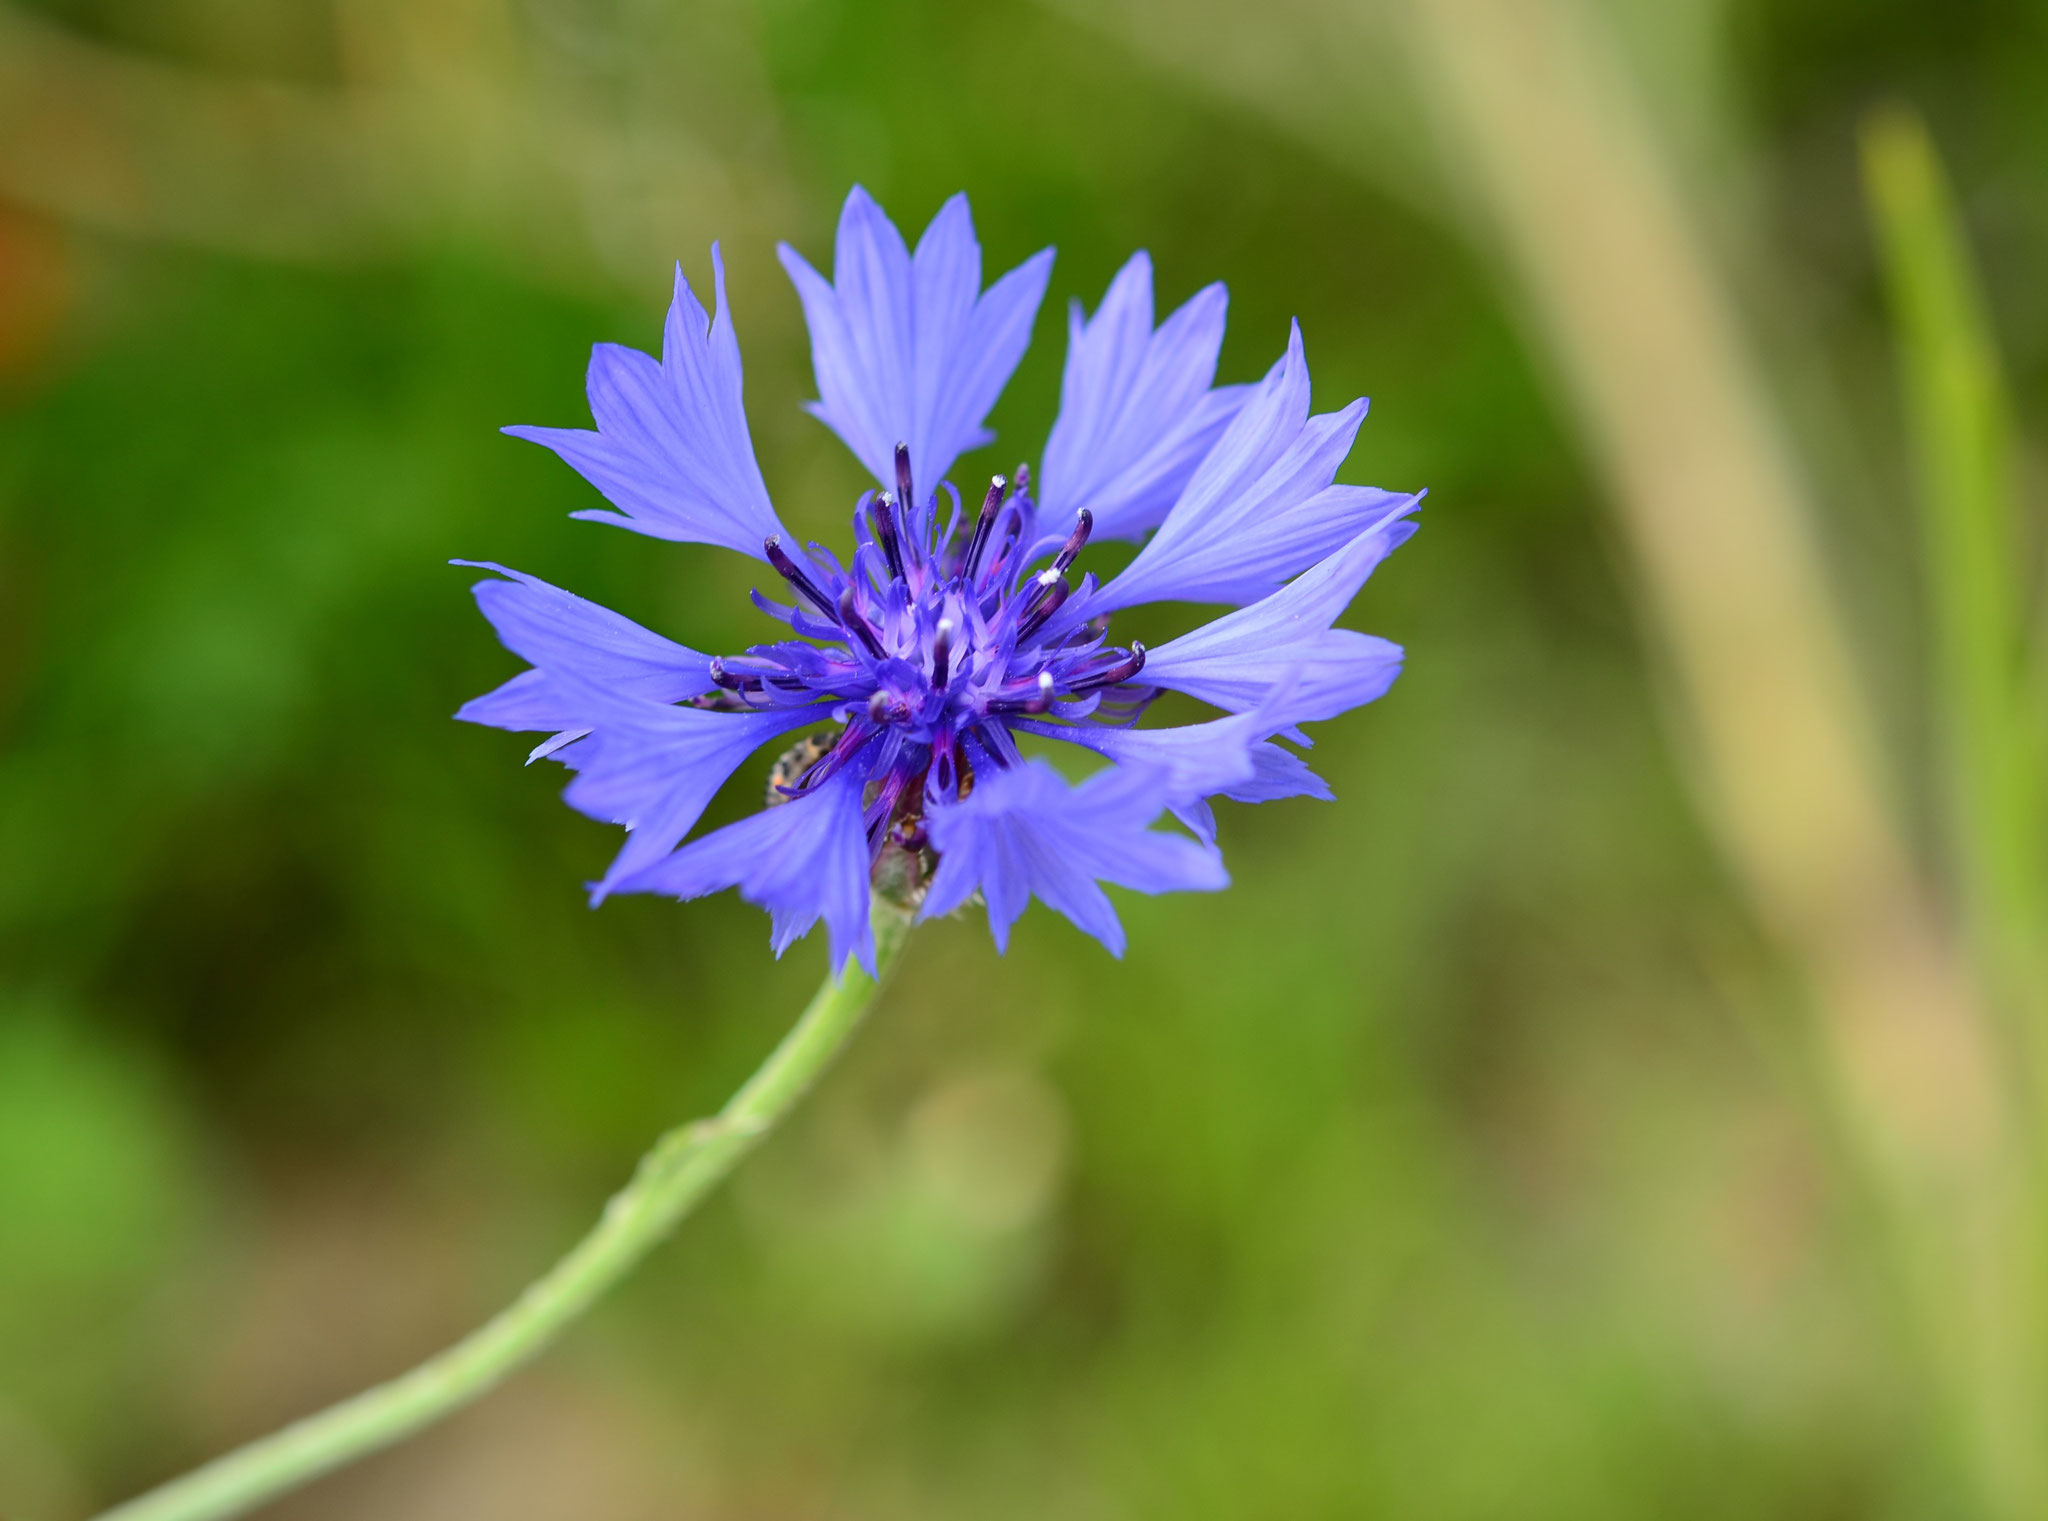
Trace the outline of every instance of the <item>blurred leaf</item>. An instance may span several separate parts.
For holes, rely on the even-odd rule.
[[[42,1319],[55,1299],[88,1299],[149,1281],[175,1247],[178,1228],[189,1224],[193,1195],[191,1136],[157,1075],[125,1049],[96,1041],[87,1031],[59,1018],[53,1009],[10,995],[0,1005],[0,1283],[0,1314],[17,1326]]]
[[[566,17],[553,36],[529,36],[504,8],[445,0],[402,6],[356,0],[335,7],[349,74],[338,88],[179,65],[145,51],[114,48],[57,25],[12,0],[0,0],[0,193],[51,214],[124,235],[260,256],[332,264],[393,260],[456,236],[494,256],[573,285],[660,290],[667,259],[753,223],[759,210],[783,204],[782,169],[760,139],[723,154],[705,139],[719,127],[716,104],[749,100],[746,38],[686,54],[697,87],[682,99],[697,110],[681,117],[666,107],[674,97],[618,90],[619,80],[594,79]],[[674,49],[644,46],[620,50],[615,61],[629,75]]]
[[[159,1313],[186,1266],[206,1196],[191,1122],[157,1064],[133,1044],[108,1040],[46,1000],[0,989],[0,1392],[0,1427],[9,1404],[90,1452],[109,1437],[97,1416],[106,1399],[148,1400],[168,1341]],[[0,1508],[27,1496],[10,1494],[9,1475],[0,1472]],[[138,1410],[139,1427],[156,1423]]]

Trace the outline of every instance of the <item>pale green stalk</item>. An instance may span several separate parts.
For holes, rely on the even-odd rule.
[[[1894,810],[1888,770],[1813,528],[1810,502],[1731,291],[1604,9],[1588,0],[1403,0],[1421,80],[1490,251],[1496,251],[1607,475],[1682,704],[1689,760],[1719,839],[1770,933],[1799,968],[1812,995],[1814,1057],[1838,1132],[1882,1224],[1937,1428],[1981,1514],[2007,1521],[2048,1517],[2048,1400],[2036,1355],[2042,1283],[2023,1129],[2010,1101],[2003,1051],[1967,959],[1929,898]]]
[[[508,1308],[467,1337],[409,1372],[273,1433],[103,1514],[97,1521],[207,1521],[239,1515],[339,1466],[405,1438],[477,1398],[541,1350],[623,1278],[770,1132],[842,1049],[873,1001],[879,982],[851,964],[842,978],[826,980],[782,1043],[715,1117],[683,1125],[662,1136],[641,1161],[631,1181],[608,1202],[596,1227]],[[873,912],[878,972],[886,978],[908,935],[910,914],[878,898]]]
[[[2041,946],[2042,870],[2037,736],[2025,687],[2024,580],[2012,478],[2010,410],[1995,346],[1963,232],[1933,146],[1918,116],[1895,108],[1872,116],[1861,135],[1864,178],[1899,334],[1905,398],[1914,446],[1923,554],[1933,639],[1933,675],[1953,870],[1973,954],[1992,998],[2013,1018],[2039,1081],[2048,1077],[2048,1000]]]

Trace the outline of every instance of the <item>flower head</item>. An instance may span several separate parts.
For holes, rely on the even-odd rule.
[[[872,966],[868,883],[885,866],[938,914],[982,895],[998,945],[1034,895],[1120,954],[1123,934],[1100,882],[1154,892],[1226,886],[1207,800],[1331,795],[1281,737],[1381,695],[1399,672],[1399,647],[1333,625],[1375,566],[1411,533],[1418,496],[1333,484],[1367,403],[1312,417],[1300,329],[1260,383],[1215,387],[1226,297],[1213,285],[1154,327],[1150,264],[1142,252],[1124,266],[1092,319],[1074,304],[1061,410],[1045,452],[1042,493],[1025,466],[962,499],[946,474],[961,453],[991,441],[983,422],[1024,351],[1051,267],[1048,249],[984,289],[966,198],[950,199],[913,250],[859,187],[841,216],[832,282],[784,246],[811,331],[819,400],[811,406],[877,478],[854,506],[850,554],[793,542],[778,520],[752,453],[741,396],[741,365],[714,246],[714,312],[708,317],[679,268],[660,360],[609,344],[594,349],[588,387],[597,430],[509,428],[558,452],[616,508],[577,513],[661,538],[717,544],[761,559],[777,581],[754,601],[786,633],[734,655],[706,656],[518,571],[477,584],[481,610],[530,669],[460,710],[459,718],[551,736],[535,749],[574,769],[568,802],[630,833],[593,895],[647,890],[686,899],[732,886],[770,911],[777,953],[823,918],[837,968],[851,955]],[[718,789],[770,742],[781,746],[762,812],[684,844]],[[1156,649],[1116,637],[1114,614],[1153,600],[1224,604],[1236,609]],[[1069,742],[1113,763],[1077,785],[1019,749],[1025,735]],[[1137,726],[1162,690],[1183,691],[1227,716],[1173,728]],[[1143,539],[1127,568],[1102,583],[1084,564],[1092,539]],[[1193,835],[1154,827],[1172,813]]]

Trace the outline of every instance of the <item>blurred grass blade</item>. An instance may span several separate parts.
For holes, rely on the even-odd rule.
[[[1898,329],[1905,400],[1914,447],[1926,591],[1932,623],[1934,710],[1940,745],[1952,866],[1970,942],[1988,993],[2022,1028],[2038,1081],[2048,1077],[2048,993],[2037,927],[2042,903],[2037,732],[2025,696],[2021,566],[2011,470],[2010,410],[1986,314],[1959,218],[1929,136],[1917,115],[1895,107],[1870,116],[1861,135],[1865,186]]]
[[[1889,780],[1790,444],[1707,238],[1600,7],[1571,0],[1408,0],[1415,67],[1479,217],[1474,230],[1500,261],[1605,473],[1683,703],[1705,811],[1765,926],[1803,972],[1817,1017],[1815,1051],[1840,1134],[1882,1222],[1910,1339],[1921,1354],[1927,1408],[1983,1514],[2014,1519],[2048,1514],[2036,1317],[2035,1224],[1991,1031],[1962,957],[1930,904],[1895,816]]]

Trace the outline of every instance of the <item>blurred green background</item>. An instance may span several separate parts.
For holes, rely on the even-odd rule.
[[[1221,277],[1233,294],[1225,379],[1258,375],[1301,318],[1320,407],[1375,401],[1344,480],[1431,490],[1422,534],[1376,575],[1349,621],[1407,645],[1409,668],[1387,700],[1322,729],[1314,759],[1339,801],[1224,809],[1227,895],[1120,901],[1132,938],[1121,964],[1038,908],[998,959],[978,914],[922,930],[871,1028],[798,1119],[589,1325],[502,1393],[421,1439],[276,1506],[276,1516],[527,1519],[1955,1516],[1871,1252],[1794,1051],[1798,996],[1698,806],[1682,708],[1562,341],[1516,285],[1397,5],[740,0],[10,0],[0,15],[0,1515],[64,1521],[410,1363],[489,1313],[572,1240],[657,1130],[716,1104],[779,1036],[823,968],[821,943],[771,961],[764,918],[740,902],[582,901],[613,839],[560,804],[561,772],[448,714],[517,668],[473,609],[455,555],[517,564],[709,650],[756,638],[748,562],[567,520],[590,490],[501,423],[580,424],[589,343],[656,345],[671,260],[701,280],[722,238],[759,456],[786,521],[836,541],[859,472],[797,404],[815,393],[778,236],[822,261],[846,186],[863,181],[907,229],[965,187],[993,270],[1057,243],[1052,292],[977,471],[1035,454],[1056,405],[1067,299],[1094,301],[1133,247],[1151,249],[1166,302]],[[1903,796],[1927,790],[1916,562],[1892,348],[1857,179],[1856,124],[1876,101],[1917,103],[1951,166],[2025,424],[2048,398],[2048,7],[1988,0],[1591,0],[1571,13],[1636,103],[1802,473]],[[1484,4],[1440,8],[1436,36],[1485,25]],[[757,765],[720,806],[750,805]]]

